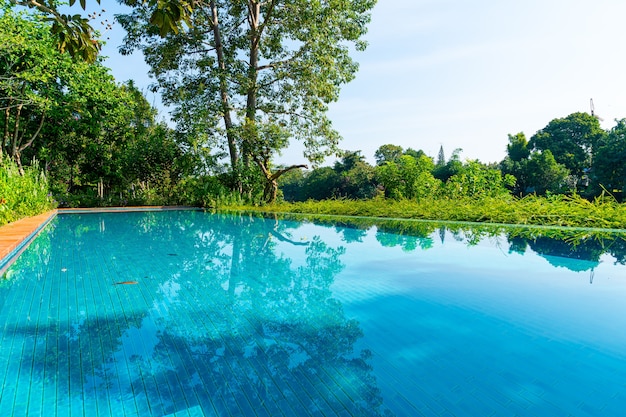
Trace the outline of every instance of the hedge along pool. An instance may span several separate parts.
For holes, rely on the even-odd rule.
[[[62,214],[53,219],[7,271],[0,284],[0,415],[59,416],[470,416],[621,415],[626,400],[626,239],[620,234],[497,228],[493,230],[419,222],[344,220],[302,221],[187,211]]]

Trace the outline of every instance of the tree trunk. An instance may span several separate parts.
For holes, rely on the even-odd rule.
[[[249,57],[247,83],[247,95],[245,117],[245,124],[253,127],[244,137],[242,143],[242,153],[244,161],[244,168],[249,169],[251,160],[256,160],[256,155],[253,155],[253,144],[258,143],[257,133],[255,127],[256,121],[257,99],[257,81],[258,73],[257,69],[258,63],[260,34],[259,29],[260,10],[261,6],[260,2],[256,0],[248,0],[249,46]],[[251,199],[251,189],[248,189],[249,197]]]
[[[210,5],[212,13],[213,33],[214,38],[219,70],[220,94],[224,124],[225,122],[226,133],[232,170],[236,175],[236,187],[241,193],[241,180],[238,174],[239,168],[239,156],[232,122],[230,101],[228,93],[228,85],[226,77],[226,65],[220,29],[218,11],[215,1],[211,0]]]
[[[10,110],[11,106],[10,107],[11,101],[7,107],[6,106],[5,113],[4,129],[3,134],[2,141],[0,144],[0,156],[4,153],[4,148],[8,145],[9,135]]]
[[[45,112],[41,117],[40,121],[36,130],[31,137],[24,145],[20,144],[18,148],[18,153],[20,153],[27,148],[31,146],[34,141],[38,136],[44,124],[45,118]],[[21,143],[21,139],[20,138],[20,143]]]
[[[250,29],[250,44],[249,57],[248,80],[248,85],[246,109],[246,117],[249,121],[254,123],[256,114],[257,96],[257,78],[258,74],[257,69],[258,64],[259,48],[260,34],[259,30],[260,8],[260,3],[253,0],[248,1],[248,10],[249,8],[248,18]]]
[[[277,197],[278,187],[277,181],[279,177],[285,173],[294,169],[303,168],[307,169],[309,167],[303,164],[299,165],[292,165],[288,167],[278,170],[273,173],[270,172],[268,167],[257,159],[257,163],[266,177],[266,183],[264,189],[263,200],[267,203],[274,203]]]

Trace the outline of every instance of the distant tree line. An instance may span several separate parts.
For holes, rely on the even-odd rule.
[[[477,198],[509,195],[520,196],[529,195],[576,194],[589,198],[608,193],[621,201],[626,183],[626,119],[618,120],[616,126],[608,131],[602,129],[597,118],[587,113],[574,113],[566,117],[555,119],[528,140],[523,132],[508,136],[507,155],[500,163],[486,165],[478,160],[461,160],[461,149],[455,149],[447,161],[442,147],[435,160],[420,150],[407,149],[391,144],[381,145],[375,153],[376,166],[369,165],[359,151],[348,152],[332,167],[322,167],[310,171],[292,172],[281,180],[281,189],[287,201],[321,200],[331,198],[364,199],[382,196],[389,198],[419,200],[426,197],[453,198],[464,197]]]

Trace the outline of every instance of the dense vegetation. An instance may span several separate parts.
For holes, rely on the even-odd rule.
[[[562,195],[547,197],[540,197],[530,195],[523,198],[502,198],[496,197],[447,199],[437,198],[427,198],[419,201],[411,200],[378,199],[362,200],[333,200],[297,202],[293,203],[284,202],[266,206],[233,206],[239,210],[246,210],[285,213],[306,213],[313,214],[362,216],[384,218],[432,220],[463,222],[472,222],[527,225],[559,226],[610,229],[624,229],[626,224],[626,206],[611,199],[600,199],[589,201],[578,196],[571,197]]]
[[[24,217],[36,215],[55,208],[55,204],[48,192],[48,185],[46,177],[41,173],[36,164],[31,167],[27,167],[21,174],[16,164],[8,160],[4,160],[0,159],[0,226]]]
[[[508,136],[507,155],[500,163],[485,164],[477,160],[464,160],[458,148],[447,159],[443,147],[435,158],[391,143],[379,146],[372,166],[359,151],[339,151],[339,136],[326,117],[327,105],[338,98],[339,88],[353,77],[357,68],[349,55],[348,43],[360,50],[373,1],[357,0],[341,3],[342,9],[298,0],[289,0],[289,7],[250,1],[248,7],[218,6],[213,2],[185,11],[202,19],[185,29],[179,19],[167,28],[153,28],[154,2],[131,2],[132,14],[119,18],[128,33],[123,50],[142,49],[156,79],[155,87],[173,109],[172,118],[176,128],[158,119],[158,114],[132,82],[118,84],[94,54],[82,60],[73,58],[59,46],[59,34],[44,16],[32,11],[17,11],[11,3],[0,0],[0,107],[5,115],[0,120],[0,181],[0,215],[9,220],[51,207],[48,190],[60,206],[151,205],[179,204],[212,207],[262,207],[267,210],[530,224],[574,225],[621,228],[626,224],[622,202],[626,178],[626,118],[606,132],[592,114],[578,113],[554,119],[528,139],[523,132]],[[293,139],[303,141],[313,170],[300,165],[275,166],[272,159]],[[324,157],[333,154],[339,157],[333,166],[319,166]]]

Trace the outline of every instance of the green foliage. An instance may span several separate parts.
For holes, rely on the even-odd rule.
[[[302,186],[303,192],[305,199],[322,200],[335,197],[339,184],[340,179],[335,170],[330,167],[322,167],[314,170],[306,176]]]
[[[365,199],[374,197],[377,192],[377,186],[375,178],[375,169],[365,161],[363,156],[358,152],[345,152],[341,160],[337,161],[333,167],[323,167],[308,171],[296,173],[289,173],[287,177],[281,180],[280,184],[285,200],[290,201],[304,201],[308,199],[321,200],[332,198]]]
[[[374,157],[376,161],[376,165],[382,165],[386,162],[397,162],[399,158],[403,155],[403,147],[391,144],[387,144],[385,145],[381,145],[375,152]]]
[[[33,9],[46,16],[46,20],[50,23],[50,33],[53,37],[57,48],[60,53],[68,52],[71,56],[81,58],[84,62],[94,63],[102,45],[97,38],[97,33],[89,23],[89,18],[78,14],[62,14],[57,10],[58,2],[53,0],[11,0],[11,3]],[[80,0],[80,5],[84,11],[86,7],[86,0]],[[75,0],[70,0],[70,6],[74,5]]]
[[[51,109],[55,94],[53,83],[66,70],[69,57],[63,57],[54,48],[49,32],[49,28],[36,19],[23,13],[16,13],[7,7],[0,17],[0,106],[4,114],[0,121],[0,129],[3,133],[0,143],[0,155],[6,154],[21,167],[22,152],[30,147],[33,141],[39,137],[42,125]]]
[[[360,150],[355,152],[346,152],[341,160],[335,163],[334,170],[337,176],[337,180],[336,187],[334,191],[334,197],[340,198],[357,199],[365,199],[373,197],[376,192],[376,185],[374,180],[375,174],[374,168],[366,162],[364,157],[360,154]]]
[[[510,187],[514,195],[519,196],[531,193],[541,195],[559,193],[565,193],[571,191],[571,184],[567,181],[570,176],[570,171],[562,164],[558,163],[550,149],[540,150],[531,150],[524,134],[520,133],[514,135],[509,135],[509,143],[507,147],[507,157],[499,164],[503,174],[513,175],[517,181]],[[533,138],[546,145],[547,141],[541,142],[547,138],[547,132],[540,132]],[[554,121],[556,126],[560,123]]]
[[[398,199],[415,199],[419,200],[430,196],[434,196],[438,195],[442,186],[442,182],[438,180],[430,173],[434,170],[434,165],[432,159],[424,155],[416,159],[412,156],[408,155],[403,155],[395,162],[387,162],[377,167],[377,176],[381,184],[384,188],[386,196]]]
[[[503,176],[500,170],[488,167],[477,161],[469,161],[460,168],[458,173],[451,176],[446,183],[444,189],[444,195],[453,199],[464,197],[474,198],[491,197],[501,197],[508,196],[509,192],[507,188],[515,184],[515,178],[511,176]]]
[[[277,178],[272,170],[271,159],[293,139],[304,143],[305,157],[315,164],[338,151],[339,134],[332,127],[327,115],[328,104],[338,99],[341,86],[354,78],[357,66],[350,56],[350,46],[361,51],[366,45],[361,39],[366,29],[375,0],[357,0],[345,2],[311,2],[307,0],[291,0],[282,2],[214,2],[196,3],[190,17],[194,24],[187,32],[170,33],[164,40],[149,25],[155,21],[150,9],[135,1],[126,2],[135,8],[131,14],[117,17],[128,33],[122,51],[128,53],[135,49],[142,50],[163,95],[165,103],[174,107],[172,114],[180,132],[187,132],[189,142],[217,153],[228,152],[235,189],[251,193],[240,179],[239,169],[248,170],[253,163],[257,165],[266,184],[265,190],[272,188]]]
[[[97,37],[98,32],[88,22],[96,16],[86,16],[79,14],[61,14],[58,10],[59,2],[52,0],[10,0],[14,4],[35,9],[47,16],[46,20],[51,22],[51,33],[55,39],[58,50],[62,53],[66,51],[73,57],[77,57],[88,63],[95,62],[103,44]],[[121,2],[131,6],[141,6],[149,10],[151,24],[157,28],[160,35],[164,36],[170,33],[178,33],[184,23],[191,26],[191,14],[195,3],[184,0],[126,0]],[[79,0],[80,6],[85,11],[87,0]],[[69,0],[69,5],[74,6],[77,0]],[[96,0],[99,5],[100,0]]]
[[[465,197],[456,199],[440,198],[431,198],[420,201],[382,199],[362,200],[327,200],[318,202],[310,201],[295,203],[281,203],[258,208],[246,206],[232,206],[231,209],[291,213],[298,213],[414,219],[509,224],[611,229],[623,229],[626,224],[626,205],[620,204],[611,199],[597,199],[591,202],[578,196],[555,195],[548,198],[531,195],[516,200],[509,197],[487,197],[475,199]]]
[[[305,172],[302,170],[291,170],[279,178],[279,186],[285,201],[303,201],[307,199],[303,189],[305,181]]]
[[[508,135],[507,153],[510,160],[514,162],[519,162],[527,159],[530,155],[530,151],[528,148],[528,142],[523,132],[521,132],[515,135]]]
[[[542,152],[533,152],[527,164],[527,173],[528,183],[535,193],[542,195],[549,193],[561,193],[568,190],[568,186],[566,182],[569,172],[565,166],[557,163],[550,150],[546,150]]]
[[[626,188],[626,119],[617,120],[616,126],[610,131],[605,139],[599,143],[594,155],[593,166],[591,174],[594,190],[596,194],[606,191],[618,196],[622,199]]]
[[[55,202],[48,193],[48,183],[46,177],[40,170],[38,164],[25,168],[23,176],[19,171],[18,166],[13,162],[5,158],[0,158],[0,225],[15,221],[21,218],[40,214],[55,208]]]
[[[175,187],[176,204],[212,208],[230,204],[243,204],[243,199],[241,195],[232,191],[223,184],[217,177],[209,176],[203,176],[199,177],[187,177],[182,179]]]
[[[441,146],[440,150],[438,160],[434,170],[432,172],[434,177],[444,182],[446,182],[449,178],[458,173],[462,170],[463,164],[460,158],[460,154],[462,151],[462,149],[458,148],[454,150],[451,157],[446,163],[442,163],[443,161],[443,149]]]
[[[63,206],[91,206],[141,204],[161,204],[173,200],[173,187],[180,178],[194,171],[194,161],[184,155],[167,125],[155,123],[157,112],[131,82],[118,86],[108,69],[98,63],[90,64],[72,59],[56,50],[47,25],[35,17],[24,14],[17,14],[8,9],[0,18],[0,42],[0,68],[0,105],[6,113],[0,120],[0,130],[5,132],[0,143],[0,153],[9,156],[22,170],[22,161],[40,160],[48,175],[51,190]]]
[[[552,120],[547,126],[536,133],[531,139],[528,145],[532,150],[543,151],[550,150],[556,162],[565,166],[575,178],[579,186],[587,168],[591,167],[591,159],[593,151],[604,139],[606,133],[600,126],[598,119],[588,113],[574,113],[564,118]]]

